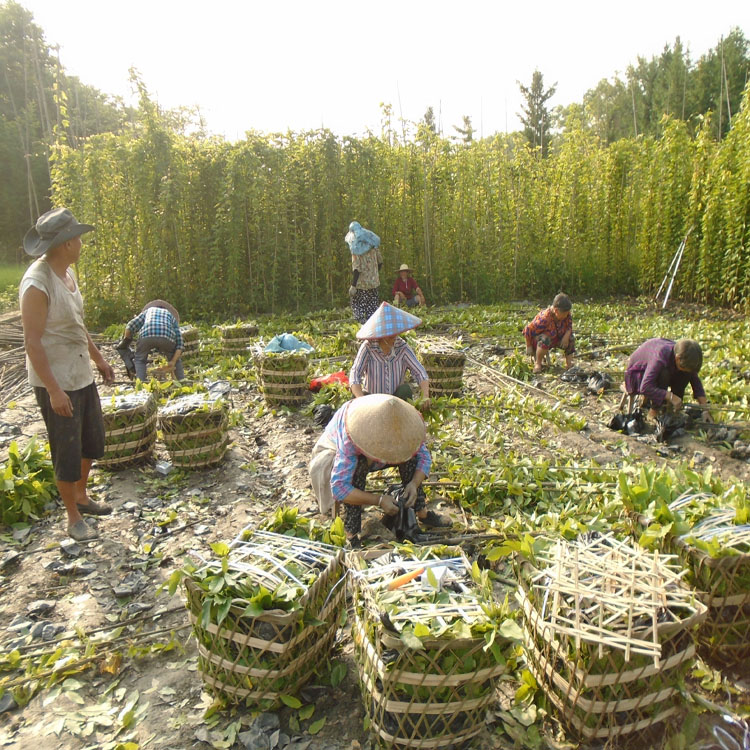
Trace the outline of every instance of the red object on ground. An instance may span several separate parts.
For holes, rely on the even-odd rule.
[[[340,383],[349,387],[349,381],[345,371],[340,371],[328,375],[315,378],[310,382],[309,389],[314,392],[319,391],[323,386],[335,383]]]

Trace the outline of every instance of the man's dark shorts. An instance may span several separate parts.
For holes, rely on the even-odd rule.
[[[73,417],[63,417],[53,411],[46,388],[34,387],[36,399],[46,425],[52,460],[56,479],[65,482],[77,482],[81,477],[81,459],[97,459],[104,454],[104,427],[100,401],[96,385],[92,382],[88,387],[74,391],[66,391],[73,405]]]

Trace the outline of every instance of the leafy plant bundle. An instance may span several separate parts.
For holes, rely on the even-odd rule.
[[[227,406],[225,400],[202,393],[194,393],[170,400],[160,412],[159,423],[165,445],[174,464],[183,468],[203,468],[218,465],[223,459],[229,443]]]
[[[12,441],[8,449],[8,460],[0,469],[2,473],[2,484],[0,488],[0,518],[3,524],[8,525],[36,520],[44,513],[44,507],[57,493],[54,478],[54,470],[50,459],[48,446],[44,443],[40,446],[33,437],[23,448],[19,448],[17,441]]]
[[[254,323],[238,323],[231,325],[222,326],[219,328],[222,340],[226,343],[230,341],[242,341],[246,344],[253,337],[258,335],[258,325]]]
[[[257,355],[256,362],[259,368],[261,380],[261,387],[266,401],[269,405],[282,406],[291,406],[299,404],[305,399],[308,392],[309,364],[309,354],[298,352],[286,352],[282,353],[264,352]]]
[[[538,567],[522,577],[517,596],[523,615],[524,643],[529,670],[560,714],[561,720],[579,737],[610,740],[657,724],[678,710],[679,686],[695,652],[690,630],[706,617],[706,607],[693,599],[689,590],[680,583],[682,573],[671,557],[648,552],[608,535],[588,534],[573,542],[559,541],[545,552],[537,552]]]
[[[345,544],[346,538],[342,519],[338,517],[327,527],[314,519],[299,515],[299,509],[292,507],[280,507],[270,519],[261,523],[258,528],[262,530],[308,540],[321,542],[342,548]],[[251,539],[255,532],[251,529],[245,529],[241,533],[239,538],[244,541]]]
[[[414,746],[439,739],[441,744],[460,743],[476,735],[483,725],[486,707],[493,701],[498,678],[513,669],[518,652],[515,644],[521,633],[506,608],[494,600],[487,573],[470,564],[459,548],[441,547],[415,549],[405,545],[368,563],[361,558],[355,560],[354,582],[355,618],[353,630],[363,702],[369,723],[381,743]]]
[[[260,705],[265,708],[275,705],[282,695],[293,693],[313,674],[320,663],[325,661],[335,636],[345,589],[342,585],[344,549],[290,535],[255,530],[246,541],[244,531],[230,547],[222,543],[211,546],[219,558],[197,568],[189,564],[170,578],[170,591],[174,590],[181,579],[184,584],[190,617],[198,643],[200,669],[208,686],[235,702],[245,699],[248,705]]]
[[[156,438],[156,429],[157,411],[156,400],[152,394],[145,389],[112,396],[110,400],[102,405],[105,434],[105,451],[103,457],[97,460],[97,467],[105,469],[118,469],[144,462],[151,456]]]
[[[686,580],[698,590],[697,596],[708,608],[708,615],[697,635],[703,654],[728,663],[736,663],[750,655],[750,528],[747,523],[750,510],[746,486],[737,484],[726,485],[708,473],[699,476],[690,471],[679,477],[668,471],[658,473],[642,468],[638,482],[629,483],[621,474],[619,491],[624,504],[630,510],[642,546],[662,549],[678,555],[687,570]]]
[[[430,391],[436,395],[456,395],[461,392],[463,385],[463,374],[466,356],[463,352],[454,349],[429,347],[420,350],[420,358],[428,374],[430,382]]]
[[[335,411],[348,401],[352,399],[352,395],[348,386],[338,382],[323,385],[317,393],[313,394],[313,399],[309,407],[305,412],[312,414],[314,407],[323,404],[330,405]]]

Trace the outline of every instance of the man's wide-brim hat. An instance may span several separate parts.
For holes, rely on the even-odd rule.
[[[401,265],[399,268],[399,272],[403,271],[407,271],[410,272],[413,270],[407,265],[409,264],[401,264]]]
[[[91,231],[96,228],[91,225],[79,223],[75,218],[70,210],[66,208],[57,208],[47,212],[39,217],[34,227],[28,230],[23,240],[23,246],[26,253],[33,257],[39,257],[50,249],[58,246],[69,240]]]
[[[352,400],[349,405],[345,420],[347,434],[358,449],[369,458],[385,464],[400,464],[412,458],[425,440],[426,430],[423,418],[414,406],[399,398],[385,394],[372,394]]]
[[[168,302],[160,299],[156,299],[147,303],[143,308],[141,312],[145,312],[147,309],[155,307],[162,308],[168,310],[175,318],[178,323],[180,319],[179,314],[175,307]]]
[[[375,340],[400,334],[417,327],[423,323],[421,319],[384,301],[380,306],[362,326],[356,334],[357,339],[364,340]]]
[[[372,231],[363,228],[358,222],[354,221],[350,223],[349,230],[345,237],[345,241],[349,245],[350,251],[353,255],[362,255],[372,249],[380,246],[380,237]]]

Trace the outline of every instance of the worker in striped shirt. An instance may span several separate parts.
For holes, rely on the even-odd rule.
[[[410,384],[403,382],[407,369],[418,382],[421,393],[420,408],[429,408],[430,403],[428,374],[412,349],[399,335],[420,325],[420,319],[384,301],[378,309],[356,333],[357,338],[364,340],[358,351],[349,375],[351,390],[355,398],[374,393],[393,395],[405,400],[411,399],[412,393]]]
[[[179,314],[171,304],[162,300],[153,300],[144,306],[143,310],[127,324],[123,338],[117,345],[116,349],[127,348],[134,335],[139,335],[135,350],[134,363],[136,377],[142,381],[146,380],[148,360],[151,351],[157,351],[165,356],[168,360],[165,370],[173,373],[178,380],[184,379],[184,371],[181,356],[184,347],[179,322]]]

